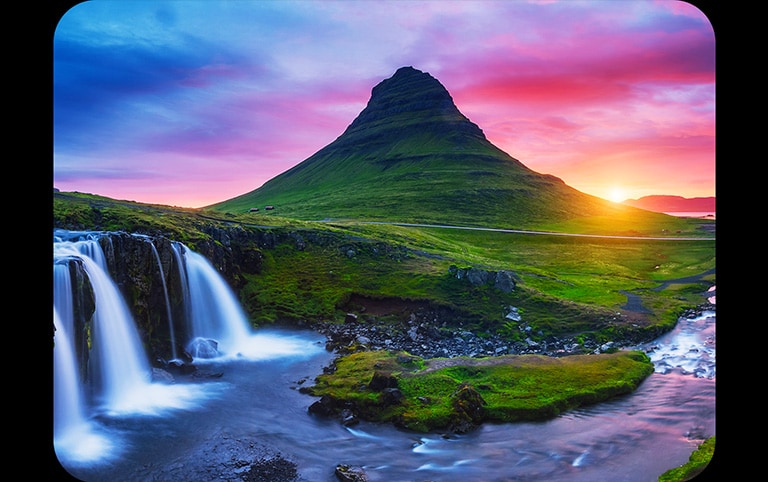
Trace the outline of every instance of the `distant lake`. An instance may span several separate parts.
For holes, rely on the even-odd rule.
[[[665,212],[664,214],[680,217],[686,217],[703,218],[716,219],[716,212]]]

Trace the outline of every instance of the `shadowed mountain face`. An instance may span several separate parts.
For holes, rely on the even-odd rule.
[[[244,212],[254,207],[275,206],[274,214],[308,220],[352,218],[362,220],[458,224],[503,227],[523,227],[592,215],[608,215],[622,208],[604,200],[577,191],[553,176],[536,173],[489,142],[480,128],[461,113],[442,84],[430,75],[410,67],[401,67],[394,75],[375,86],[367,106],[337,139],[295,167],[275,177],[256,190],[207,208],[222,212]]]
[[[373,88],[371,98],[366,107],[339,138],[340,144],[358,148],[365,142],[372,142],[387,147],[393,139],[430,134],[444,135],[445,147],[461,148],[473,143],[487,143],[482,130],[459,112],[447,90],[434,78],[411,67],[402,67],[390,78],[383,81]]]
[[[716,209],[716,199],[714,196],[710,197],[705,197],[685,198],[680,196],[666,195],[652,195],[642,197],[638,199],[630,199],[623,201],[623,204],[651,211],[660,212],[714,212]]]

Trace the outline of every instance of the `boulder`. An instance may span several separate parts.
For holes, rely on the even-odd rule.
[[[174,384],[175,380],[172,374],[165,370],[160,368],[152,368],[152,381],[156,383]]]
[[[455,392],[451,395],[455,416],[451,424],[451,430],[457,433],[465,433],[473,429],[483,421],[485,401],[480,394],[471,384],[464,382],[459,385]]]
[[[390,387],[392,388],[385,388],[382,392],[382,403],[387,406],[395,405],[401,403],[404,398],[404,395],[399,388]]]
[[[353,324],[357,323],[358,319],[357,315],[353,313],[347,313],[345,317],[344,322],[346,324]]]
[[[349,408],[343,408],[341,414],[341,423],[345,426],[351,426],[360,422],[356,414]]]
[[[193,358],[214,358],[219,355],[218,348],[218,341],[201,337],[197,337],[189,343],[187,350],[190,353]]]
[[[499,290],[505,293],[509,293],[513,291],[516,285],[513,277],[514,275],[511,271],[505,270],[496,271],[494,286]]]
[[[522,320],[522,318],[517,307],[511,306],[509,306],[508,309],[509,310],[505,317],[507,319],[518,322]]]
[[[491,277],[491,272],[481,269],[472,267],[468,270],[466,274],[466,278],[472,286],[479,286],[487,283]]]
[[[493,271],[475,267],[464,268],[460,268],[452,264],[449,268],[449,274],[460,280],[466,280],[470,285],[475,286],[493,285],[497,289],[505,293],[509,293],[513,291],[516,285],[514,272],[506,270]]]
[[[336,465],[335,474],[338,479],[343,482],[366,482],[368,479],[366,474],[361,467],[352,466],[345,464]]]
[[[309,413],[322,416],[330,416],[336,414],[336,404],[335,400],[331,397],[327,395],[323,395],[320,399],[311,404],[308,408]]]
[[[396,377],[388,373],[378,372],[380,371],[375,371],[368,385],[368,389],[375,391],[382,391],[388,388],[398,388],[398,381]]]

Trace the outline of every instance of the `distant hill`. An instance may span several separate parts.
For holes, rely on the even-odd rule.
[[[655,212],[715,212],[716,197],[705,197],[685,198],[680,196],[666,195],[652,195],[634,199],[624,200],[623,204]]]
[[[481,226],[529,227],[587,217],[609,217],[627,213],[631,208],[580,192],[554,176],[535,172],[488,141],[482,130],[459,111],[445,87],[429,74],[410,67],[401,67],[391,77],[374,86],[367,106],[337,139],[294,167],[278,175],[251,192],[204,208],[216,212],[244,213],[259,208],[259,215],[276,215],[307,220],[337,219],[460,224]],[[641,216],[650,214],[638,210]],[[273,207],[267,213],[265,206]]]

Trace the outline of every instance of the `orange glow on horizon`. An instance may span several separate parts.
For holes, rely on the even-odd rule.
[[[608,195],[608,199],[613,202],[619,203],[627,199],[627,198],[623,189],[619,187],[613,186],[615,187],[610,188]]]

